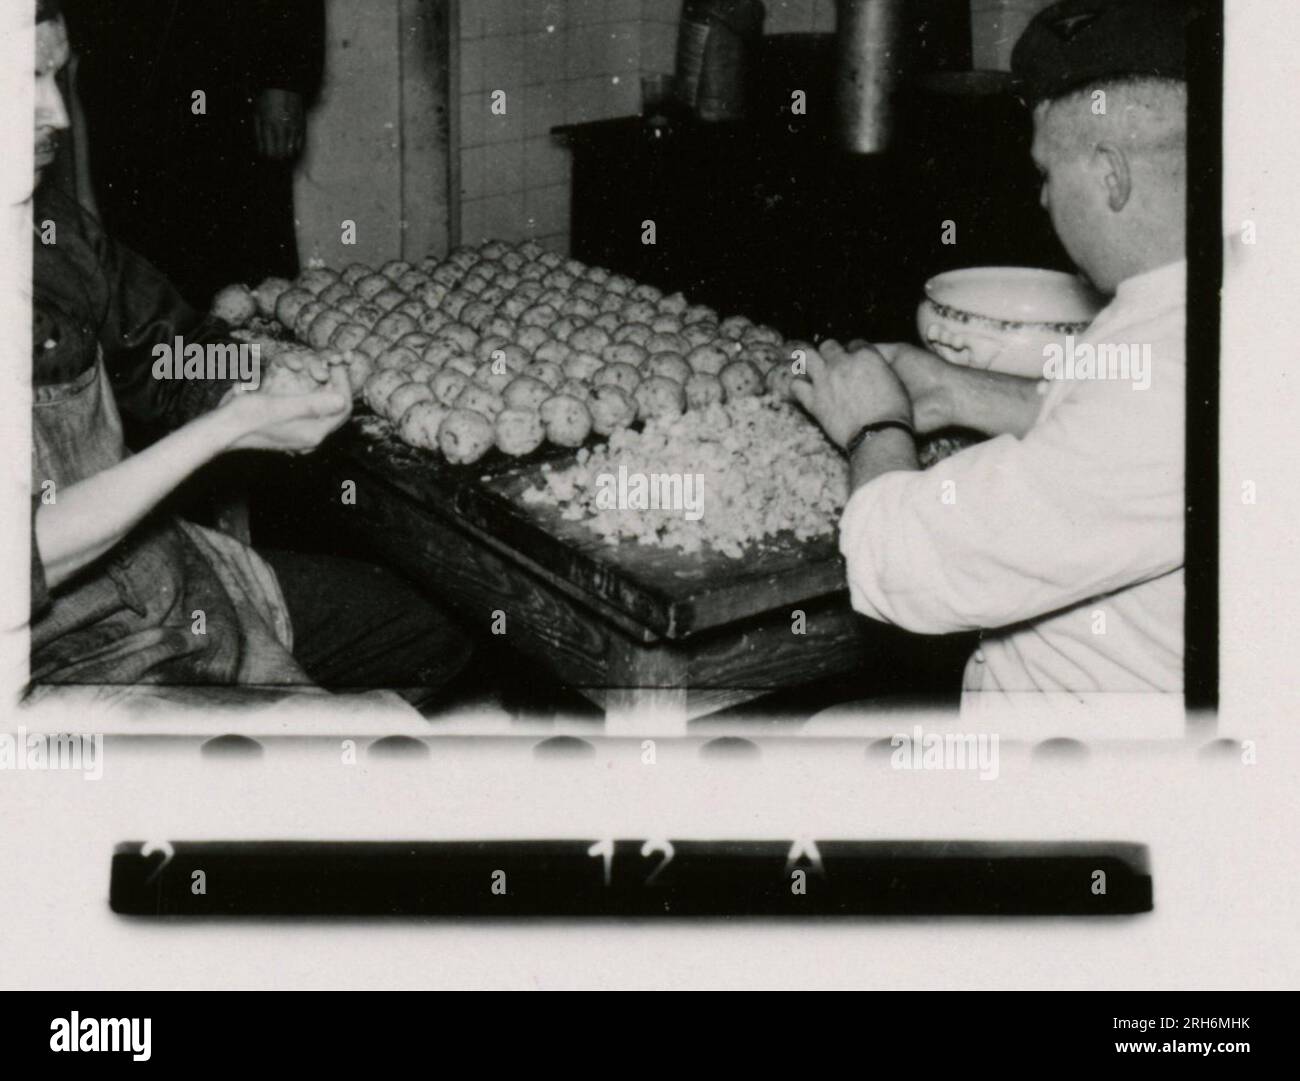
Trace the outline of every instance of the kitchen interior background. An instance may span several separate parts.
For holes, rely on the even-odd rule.
[[[535,239],[567,253],[570,221],[569,152],[548,133],[554,127],[639,113],[642,75],[673,71],[681,0],[370,0],[326,0],[329,32],[325,86],[312,119],[310,146],[298,179],[299,232],[303,258],[319,257],[332,265],[357,259],[378,264],[400,253],[409,258],[460,241]],[[1031,17],[1051,0],[971,0],[973,67],[1007,70],[1012,46]],[[834,0],[767,0],[766,34],[833,33],[836,21]],[[338,242],[343,220],[357,222],[357,244],[343,253]],[[499,89],[508,94],[505,116],[491,115],[488,94]]]

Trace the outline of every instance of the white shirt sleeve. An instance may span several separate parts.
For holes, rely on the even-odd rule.
[[[1053,388],[1039,423],[1021,440],[1007,434],[961,452],[926,471],[883,474],[853,494],[842,517],[840,545],[846,560],[853,607],[865,615],[925,634],[1001,627],[1028,620],[1170,571],[1183,562],[1183,369],[1173,364],[1164,372],[1156,365],[1152,385],[1143,391],[1120,381],[1080,382]]]

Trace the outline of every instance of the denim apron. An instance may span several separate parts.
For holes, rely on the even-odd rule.
[[[145,519],[109,552],[51,592],[50,604],[31,625],[31,677],[34,696],[44,684],[302,685],[310,682],[291,656],[291,630],[284,600],[272,571],[255,553],[230,537],[161,514]],[[68,486],[115,465],[126,457],[121,420],[99,350],[94,365],[69,382],[33,387],[33,427],[32,490],[37,496],[53,488],[54,500]]]

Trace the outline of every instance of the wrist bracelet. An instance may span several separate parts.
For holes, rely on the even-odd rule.
[[[865,440],[870,436],[889,429],[895,429],[905,432],[915,440],[916,434],[911,424],[902,420],[889,419],[875,422],[865,425],[858,430],[845,446],[846,454],[851,457]]]

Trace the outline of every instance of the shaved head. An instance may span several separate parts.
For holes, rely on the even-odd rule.
[[[1106,293],[1126,278],[1183,257],[1186,201],[1187,92],[1185,82],[1160,78],[1136,78],[1105,82],[1037,105],[1033,157],[1043,177],[1043,203],[1064,246],[1079,267]]]

